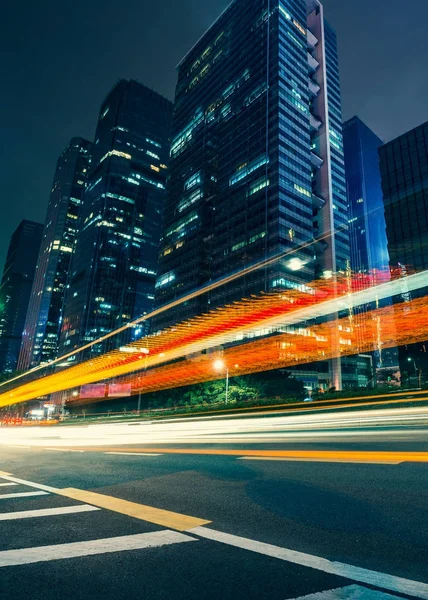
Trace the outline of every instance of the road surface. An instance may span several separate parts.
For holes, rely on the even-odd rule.
[[[221,599],[390,600],[394,598],[428,598],[428,448],[426,431],[422,426],[389,424],[382,427],[329,424],[304,432],[302,423],[294,432],[279,419],[262,428],[261,420],[243,420],[236,423],[212,420],[195,435],[195,426],[183,425],[181,437],[175,425],[164,423],[156,436],[152,426],[127,423],[128,437],[122,425],[33,429],[25,435],[16,430],[0,430],[0,600],[22,600]]]

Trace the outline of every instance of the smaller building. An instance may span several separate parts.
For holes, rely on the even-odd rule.
[[[386,228],[391,267],[401,269],[403,276],[410,272],[428,270],[428,121],[386,144],[379,149],[386,222]],[[428,382],[428,343],[407,345],[399,349],[402,381],[405,386],[420,387]],[[403,282],[403,293],[397,301],[410,302],[415,296],[428,294],[428,276],[426,288],[417,292],[408,293]]]
[[[12,235],[10,242],[7,256],[0,287],[0,376],[11,374],[17,369],[18,358],[20,350],[23,331],[31,293],[42,236],[43,228],[42,224],[27,220],[23,220]]]
[[[59,336],[65,295],[71,262],[75,249],[76,239],[79,227],[82,198],[85,189],[90,160],[91,143],[85,139],[76,137],[71,139],[58,159],[49,201],[38,263],[29,306],[18,364],[19,370],[24,370],[57,358]]]
[[[351,270],[355,273],[367,273],[377,270],[386,271],[389,267],[389,261],[379,159],[379,149],[383,144],[382,140],[358,117],[356,116],[344,123],[343,130],[346,182],[349,206],[350,262]],[[378,380],[381,384],[385,369],[397,370],[398,356],[396,349],[383,349],[380,345],[374,348],[373,357],[374,366],[379,370]],[[376,306],[362,306],[356,312],[356,316],[374,308]],[[361,328],[361,337],[365,337],[364,328]],[[385,301],[382,306],[387,305],[391,301]]]
[[[343,129],[346,181],[349,206],[349,229],[351,249],[351,269],[355,272],[365,272],[377,269],[387,269],[389,265],[386,230],[378,150],[383,144],[382,140],[356,116],[344,123]]]
[[[101,105],[93,147],[87,187],[83,196],[80,227],[65,300],[58,355],[67,353],[89,342],[93,341],[151,311],[153,307],[164,198],[169,150],[169,139],[173,105],[161,95],[136,81],[120,80],[109,93]],[[127,328],[120,337],[111,338],[91,347],[85,357],[99,354],[143,335],[144,327]]]

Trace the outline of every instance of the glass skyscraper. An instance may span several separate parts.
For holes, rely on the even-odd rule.
[[[16,370],[27,312],[42,238],[43,225],[27,220],[23,220],[13,234],[11,238],[0,287],[0,374],[9,374]]]
[[[385,269],[389,267],[385,219],[378,150],[383,144],[382,140],[356,116],[344,123],[343,130],[347,189],[349,206],[349,229],[351,253],[351,269],[355,272],[367,272],[376,269]]]
[[[170,101],[136,81],[120,80],[102,103],[93,148],[87,188],[83,197],[81,224],[66,297],[60,342],[61,355],[97,338],[152,310],[167,169],[172,105]],[[92,347],[91,353],[96,354],[111,348],[108,342]],[[123,338],[124,342],[143,333],[136,328]]]
[[[389,253],[391,266],[420,270],[428,269],[428,122],[389,142],[380,148],[380,161]]]
[[[267,0],[234,0],[179,64],[178,71],[163,242],[160,258],[160,271],[156,286],[157,304],[165,304],[206,283],[268,257],[293,252],[292,258],[277,263],[272,267],[251,274],[198,299],[190,301],[157,320],[158,327],[164,326],[250,294],[277,289],[295,288],[305,292],[305,282],[347,269],[349,262],[348,218],[343,150],[341,107],[336,38],[333,30],[324,18],[322,4],[317,0],[283,0],[275,4]],[[341,387],[339,362],[334,360],[332,380]]]
[[[351,270],[355,273],[373,273],[377,270],[385,272],[389,267],[389,257],[387,245],[386,228],[379,158],[379,149],[383,144],[382,140],[356,116],[344,123],[343,129],[346,179],[349,208],[349,228],[351,255]],[[378,324],[379,339],[374,348],[373,357],[373,364],[378,370],[378,375],[381,379],[385,374],[385,369],[392,369],[397,370],[398,356],[396,349],[382,349],[381,323]],[[365,306],[355,309],[356,316],[364,314],[376,306]],[[368,334],[360,322],[359,335],[363,338]],[[381,306],[391,305],[391,301],[382,301]]]
[[[72,257],[75,250],[76,238],[78,232],[81,203],[86,184],[90,160],[91,142],[81,138],[73,138],[59,157],[52,186],[39,258],[23,335],[23,341],[18,364],[19,370],[25,370],[56,358],[58,350],[59,334],[61,325],[65,294]]]
[[[387,143],[379,149],[389,255],[391,267],[400,269],[404,275],[409,273],[428,269],[428,121],[422,125]],[[420,377],[421,383],[428,381],[428,343],[411,345],[400,349],[400,364],[403,380],[418,382]],[[405,288],[405,280],[403,280],[403,288],[402,301],[411,301],[416,292],[409,294]],[[428,279],[426,288],[418,294],[428,294]]]

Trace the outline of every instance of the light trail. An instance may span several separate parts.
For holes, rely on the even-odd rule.
[[[143,369],[149,369],[200,351],[294,326],[304,321],[332,315],[403,293],[403,285],[407,293],[428,285],[428,270],[407,277],[384,282],[389,275],[344,277],[333,282],[324,280],[312,284],[308,289],[311,293],[298,292],[294,290],[268,294],[241,301],[180,324],[157,335],[149,336],[127,346],[69,368],[64,372],[59,372],[22,385],[0,395],[0,407],[32,399],[40,396],[131,373]],[[317,331],[318,339],[329,335],[331,348],[316,354],[307,352],[298,359],[294,358],[292,364],[300,364],[333,358],[341,354],[355,354],[362,350],[355,339],[346,342],[350,347],[337,350],[332,338],[335,326],[334,321]],[[257,342],[228,350],[231,355],[240,348],[252,361],[252,370],[243,370],[240,374],[284,366],[284,356],[271,354],[268,365],[265,359],[263,368],[255,359],[253,349]],[[414,320],[412,328],[406,328],[406,336],[400,344],[395,338],[383,343],[384,347],[390,347],[413,341],[425,341],[424,318],[416,331]],[[427,308],[413,302],[394,306],[393,313],[399,305],[407,307],[402,318],[408,322],[411,311],[414,319],[420,317],[420,310]],[[391,314],[392,306],[378,313],[378,320]],[[379,332],[370,336],[371,349],[375,348]],[[359,314],[357,325],[364,317],[366,326],[370,327],[370,318]],[[258,341],[272,346],[272,341],[276,337]],[[176,365],[169,365],[170,374]],[[379,278],[382,283],[373,285]],[[286,363],[290,365],[288,352]],[[342,318],[340,326],[347,320]],[[241,352],[239,359],[244,360]],[[255,350],[260,351],[260,344]],[[315,337],[304,333],[308,337]],[[298,342],[304,344],[305,340]]]
[[[163,453],[167,452],[186,453],[225,453],[224,444],[279,444],[307,441],[328,442],[341,440],[345,443],[353,443],[359,437],[365,444],[371,436],[376,441],[383,437],[387,442],[395,437],[404,441],[409,437],[426,443],[426,426],[428,422],[428,407],[405,407],[385,410],[361,410],[350,413],[345,410],[329,412],[280,415],[265,417],[251,417],[237,416],[230,419],[213,418],[193,419],[178,419],[151,423],[134,421],[129,423],[78,425],[72,427],[54,426],[49,428],[50,440],[46,441],[46,429],[42,427],[4,429],[0,438],[0,446],[22,445],[30,447],[53,448],[76,450],[100,449],[104,451],[147,452]],[[192,449],[187,447],[194,444],[215,444],[219,449]],[[249,454],[247,450],[232,451],[241,456]],[[178,444],[186,448],[175,448]]]
[[[336,357],[335,347],[331,340],[342,328],[340,356],[349,356],[359,352],[373,351],[377,335],[378,321],[382,323],[383,348],[388,348],[428,339],[428,321],[426,317],[428,299],[423,298],[408,304],[402,304],[375,310],[359,316],[357,325],[350,328],[348,317],[308,328],[294,334],[286,333],[232,347],[223,352],[223,362],[228,365],[230,377],[246,375],[252,373],[294,366]],[[175,364],[158,367],[143,374],[124,379],[122,383],[132,383],[134,393],[146,393],[219,379],[219,375],[214,371],[212,356],[204,355],[195,360],[185,360]],[[360,327],[364,332],[364,336],[360,336]],[[398,332],[396,328],[397,321],[400,325]]]
[[[226,276],[209,283],[169,303],[154,310],[150,313],[142,316],[96,339],[57,358],[52,360],[47,364],[39,365],[0,384],[0,388],[24,377],[60,363],[67,359],[95,346],[125,331],[149,320],[180,305],[222,286],[232,282],[253,272],[267,267],[300,251],[331,237],[329,233],[314,240],[302,244],[297,248],[291,249],[267,258],[253,264],[241,270],[232,273]],[[390,277],[389,271],[384,271],[388,278]]]

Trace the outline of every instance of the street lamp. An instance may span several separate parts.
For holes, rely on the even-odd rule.
[[[226,388],[225,403],[227,406],[228,402],[228,398],[229,380],[229,370],[227,366],[222,359],[217,359],[214,363],[214,368],[215,370],[220,372],[226,369]]]
[[[417,369],[416,363],[414,359],[410,357],[408,357],[408,361],[413,363],[413,364],[415,371],[415,375],[419,383],[419,387],[421,387],[421,375],[418,368]]]

